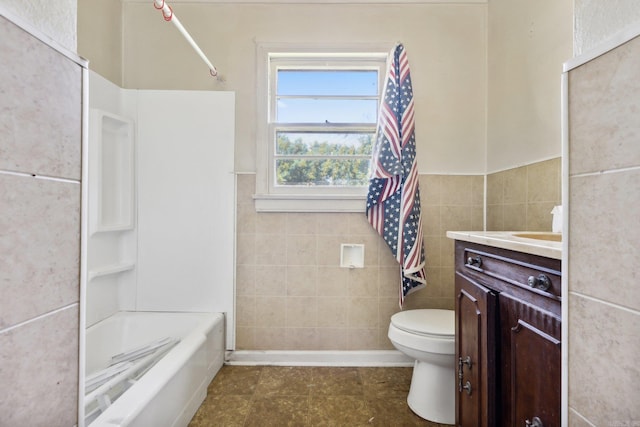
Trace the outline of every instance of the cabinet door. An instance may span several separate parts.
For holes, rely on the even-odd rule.
[[[456,396],[456,425],[465,427],[476,426],[495,426],[495,407],[496,403],[495,386],[495,377],[496,303],[497,298],[495,293],[483,286],[457,272],[455,281],[456,291],[456,360],[458,364],[458,392]]]
[[[503,399],[510,403],[504,406],[503,426],[520,426],[533,425],[537,422],[544,427],[559,426],[561,405],[560,373],[561,361],[561,319],[554,314],[543,310],[504,293],[499,296],[502,328],[502,368],[506,378],[502,385]]]

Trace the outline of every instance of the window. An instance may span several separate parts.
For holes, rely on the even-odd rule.
[[[266,62],[267,90],[259,94],[259,102],[264,104],[260,123],[258,167],[256,205],[257,210],[276,211],[363,211],[368,182],[369,168],[377,121],[383,75],[386,65],[386,48],[376,52],[282,52],[266,51],[262,60]]]

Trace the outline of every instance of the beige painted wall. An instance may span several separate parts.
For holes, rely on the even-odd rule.
[[[596,46],[622,30],[640,22],[640,2],[637,0],[574,0],[575,6],[575,23],[574,46],[576,56]]]
[[[37,29],[70,51],[76,52],[77,44],[77,28],[76,24],[77,12],[77,0],[0,0],[0,6],[19,18],[24,20]]]
[[[488,95],[487,118],[487,151],[486,172],[491,173],[561,156],[560,105],[562,63],[572,57],[572,0],[542,0],[533,2],[526,0],[490,0],[488,8]]]
[[[412,71],[416,104],[416,129],[420,173],[484,173],[486,81],[485,59],[486,53],[486,4],[471,5],[435,4],[421,5],[255,4],[176,4],[173,11],[223,75],[224,84],[211,78],[205,65],[173,26],[164,22],[161,16],[148,4],[124,3],[124,87],[151,89],[204,89],[236,91],[236,170],[243,172],[256,171],[256,42],[349,43],[402,41],[407,48]]]
[[[78,54],[90,59],[89,67],[117,85],[122,86],[122,5],[120,1],[77,0],[78,28]]]

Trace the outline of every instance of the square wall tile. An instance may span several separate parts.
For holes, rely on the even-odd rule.
[[[315,234],[317,229],[318,214],[312,213],[288,213],[286,216],[286,233],[291,235],[298,234]]]
[[[318,299],[314,297],[291,297],[286,299],[286,315],[285,326],[288,328],[313,328],[317,326],[318,322]]]
[[[515,204],[505,204],[503,208],[504,214],[504,221],[503,225],[505,230],[514,231],[526,231],[527,223],[527,205],[524,203],[519,203]]]
[[[421,206],[438,206],[442,205],[443,181],[443,175],[420,175],[419,179],[421,202]]]
[[[350,328],[348,332],[348,350],[374,350],[380,348],[379,332],[377,328]]]
[[[347,314],[348,310],[348,302],[346,298],[332,297],[319,297],[317,300],[317,308],[318,314],[317,323],[318,327],[325,328],[346,328],[348,324]]]
[[[488,231],[551,231],[551,208],[561,203],[561,158],[556,158],[487,175],[487,212],[486,227]],[[473,219],[474,225],[480,225],[480,215],[476,212]]]
[[[487,208],[487,226],[486,224],[487,231],[498,231],[505,230],[504,223],[504,203],[499,205],[488,205]]]
[[[348,241],[347,236],[329,235],[317,235],[317,243],[318,265],[323,266],[340,266],[341,243],[356,243]],[[365,248],[365,256],[369,252],[366,247]]]
[[[281,350],[285,349],[286,337],[286,329],[282,327],[273,328],[269,327],[258,327],[254,329],[254,348],[251,350]]]
[[[355,226],[357,230],[361,226],[366,230],[371,232],[372,228],[368,222],[366,217],[363,212],[358,221],[354,218],[349,218],[354,214],[334,213],[327,213],[317,214],[316,227],[313,232],[319,235],[332,236],[343,236],[351,234],[351,228]]]
[[[471,206],[483,206],[485,199],[485,177],[481,175],[477,175],[475,176],[471,176],[466,178],[471,180],[472,195],[471,202]]]
[[[41,175],[79,180],[81,172],[81,135],[82,75],[81,68],[66,57],[38,40],[17,26],[2,18],[0,22],[0,53],[3,63],[11,66],[0,67],[0,139],[0,169]]]
[[[552,228],[552,216],[551,212],[557,202],[539,202],[537,203],[528,203],[526,213],[526,222],[525,231],[550,231]]]
[[[260,350],[275,349],[317,350],[330,349],[357,350],[393,348],[386,337],[390,314],[398,310],[398,293],[400,285],[400,267],[385,242],[369,224],[364,213],[324,213],[312,214],[282,213],[256,214],[253,230],[251,224],[253,207],[250,194],[239,195],[239,205],[245,203],[246,225],[238,228],[238,254],[237,269],[239,286],[238,313],[242,313],[242,325],[238,326],[239,348]],[[453,274],[453,242],[445,236],[446,229],[467,230],[475,224],[481,228],[484,221],[483,196],[484,176],[462,176],[424,175],[420,177],[423,207],[425,247],[430,288],[424,292],[410,295],[406,301],[418,308],[453,308],[452,285],[440,278]],[[365,244],[365,264],[363,269],[339,268],[341,243]],[[253,191],[254,177],[238,176],[239,193]]]
[[[280,265],[257,265],[255,268],[256,279],[255,280],[255,295],[264,296],[285,296],[287,293],[287,267]]]
[[[318,237],[315,235],[288,235],[286,238],[286,255],[287,265],[318,265]]]
[[[640,382],[640,372],[637,368],[637,351],[640,347],[640,313],[620,308],[576,295],[571,293],[569,300],[569,405],[595,425],[629,425],[640,420],[640,407],[637,403],[637,386]]]
[[[505,172],[495,172],[487,175],[487,184],[486,195],[487,205],[500,205],[504,204],[504,192]]]
[[[0,328],[4,328],[57,308],[79,301],[80,219],[80,185],[76,183],[5,174],[0,174],[0,254],[0,283],[2,294]]]
[[[504,176],[504,204],[516,204],[525,203],[527,199],[527,171],[526,167],[518,167],[503,172]]]
[[[244,203],[238,203],[236,211],[236,227],[237,233],[242,234],[251,234],[256,232],[257,214],[253,205]]]
[[[348,309],[348,325],[350,329],[371,328],[378,328],[378,299],[369,297],[348,297],[349,304]]]
[[[290,350],[304,350],[310,348],[318,348],[318,332],[317,328],[294,327],[296,328],[286,328],[284,348]]]
[[[348,350],[348,329],[344,328],[319,328],[316,330],[317,336],[317,345],[319,350]]]
[[[571,277],[570,290],[634,309],[640,311],[640,293],[637,286],[638,278],[636,266],[640,252],[640,170],[636,169],[631,171],[591,175],[570,178],[571,191],[569,212],[571,223],[569,276]]]
[[[472,204],[473,196],[473,192],[472,181],[466,176],[452,175],[454,176],[442,176],[442,182],[441,205],[460,205],[467,206]]]
[[[286,305],[287,299],[284,297],[264,297],[260,296],[255,298],[256,310],[255,308],[256,320],[262,328],[269,328],[273,329],[278,328],[282,328],[285,326],[286,318]]]
[[[344,296],[348,295],[349,269],[333,266],[319,266],[317,272],[317,296]]]
[[[237,296],[236,301],[236,325],[239,327],[252,327],[256,325],[256,296]]]
[[[640,151],[637,146],[640,139],[640,123],[638,119],[638,110],[640,102],[640,87],[637,83],[640,79],[640,57],[637,53],[640,42],[640,37],[636,37],[623,45],[569,72],[569,132],[571,136],[570,153],[570,175],[636,166],[640,165]]]
[[[256,348],[254,340],[254,336],[255,328],[251,327],[245,327],[236,325],[236,338],[235,336],[237,350],[251,350]]]
[[[286,268],[286,278],[283,280],[286,285],[286,292],[287,296],[306,296],[308,297],[317,295],[317,266],[290,266]]]
[[[560,191],[562,187],[558,185],[561,179],[561,158],[556,158],[550,160],[539,162],[526,166],[527,176],[527,203],[544,202],[555,202],[560,203],[561,197]]]
[[[0,424],[8,426],[73,426],[77,421],[78,383],[78,362],[79,308],[77,304],[70,307],[0,333],[0,415]]]

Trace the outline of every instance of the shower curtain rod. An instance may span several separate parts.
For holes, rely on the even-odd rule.
[[[196,52],[207,65],[210,70],[210,74],[215,77],[219,74],[216,69],[212,64],[180,22],[173,12],[172,8],[163,0],[154,0],[154,7],[162,12],[163,18],[168,22],[172,22],[190,44]]]

